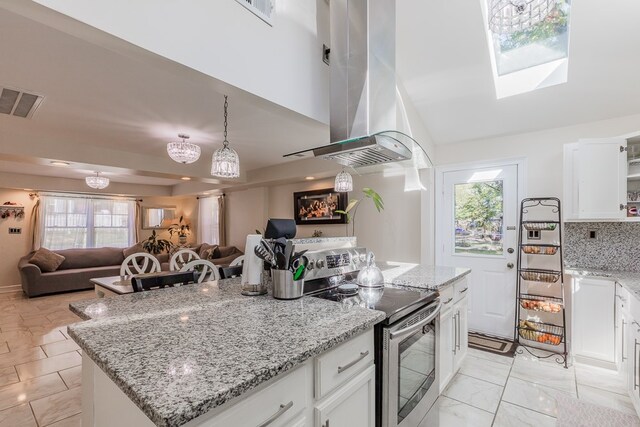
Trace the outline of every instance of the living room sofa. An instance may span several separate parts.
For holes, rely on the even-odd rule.
[[[21,277],[22,287],[25,294],[30,297],[61,292],[89,289],[94,288],[89,279],[100,277],[116,276],[120,274],[120,267],[125,258],[123,248],[115,248],[106,247],[102,248],[70,249],[53,251],[57,254],[64,256],[64,260],[56,270],[51,272],[44,272],[37,266],[28,262],[35,252],[30,253],[19,260],[18,267]],[[210,260],[219,267],[228,266],[234,259],[243,254],[240,250],[232,246],[228,247],[214,247]],[[161,264],[162,270],[169,271],[169,255],[165,253],[156,256]],[[191,249],[200,255],[202,244]]]

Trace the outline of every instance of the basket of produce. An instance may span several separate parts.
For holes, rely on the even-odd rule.
[[[552,245],[525,245],[521,247],[525,254],[529,254],[554,255],[558,252],[559,247]]]
[[[525,269],[520,272],[522,279],[529,281],[534,281],[548,283],[555,283],[559,280],[561,272],[559,272],[548,270]]]
[[[557,223],[549,222],[544,222],[540,221],[542,222],[527,222],[523,223],[524,226],[526,230],[531,231],[553,231],[557,228]]]
[[[557,346],[561,344],[562,340],[562,327],[560,326],[525,320],[520,320],[519,325],[519,335],[524,339],[544,344]]]
[[[553,313],[558,313],[562,310],[562,306],[561,302],[556,302],[544,297],[538,297],[533,295],[527,296],[523,296],[520,302],[521,307],[528,310],[535,311],[539,311]]]

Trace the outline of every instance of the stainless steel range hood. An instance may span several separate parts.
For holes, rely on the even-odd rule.
[[[396,25],[395,0],[330,0],[331,51],[330,56],[330,138],[332,144],[285,155],[284,157],[306,157],[310,155],[336,161],[341,164],[354,167],[369,166],[411,160],[415,149],[422,150],[419,144],[409,136],[397,131],[397,98],[395,64]]]

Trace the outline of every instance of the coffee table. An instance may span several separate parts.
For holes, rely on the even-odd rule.
[[[109,277],[93,278],[89,281],[94,284],[95,295],[99,298],[128,294],[134,292],[132,287],[130,277],[110,276]]]

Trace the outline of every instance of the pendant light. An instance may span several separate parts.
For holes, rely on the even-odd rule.
[[[344,169],[336,176],[334,186],[334,191],[339,192],[349,192],[353,191],[353,183],[352,176],[347,172]]]
[[[176,162],[184,164],[189,164],[198,160],[201,154],[201,150],[199,146],[195,144],[186,141],[191,137],[186,134],[180,134],[177,136],[183,140],[179,142],[171,142],[167,144],[167,154]]]
[[[110,182],[109,178],[99,176],[99,172],[95,172],[95,176],[87,176],[85,179],[86,184],[91,188],[100,190],[105,188],[108,187],[108,186]]]
[[[239,156],[236,151],[229,147],[229,143],[227,139],[228,111],[228,96],[225,94],[224,111],[224,136],[223,147],[216,150],[212,157],[211,175],[222,178],[236,178],[240,176]]]
[[[517,31],[526,30],[541,22],[546,18],[556,5],[557,0],[488,0],[489,6],[489,28],[495,34],[510,34]]]

